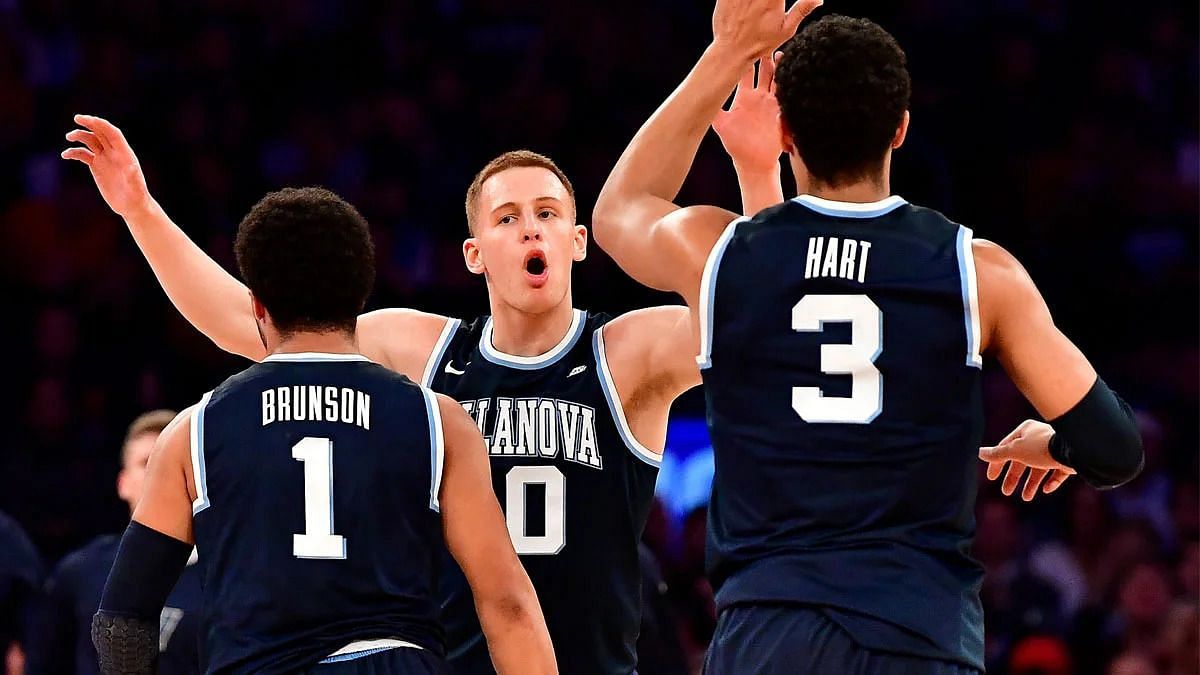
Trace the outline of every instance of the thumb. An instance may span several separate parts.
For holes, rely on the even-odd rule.
[[[995,446],[985,446],[979,448],[979,458],[984,461],[991,463],[992,462],[1005,461],[1010,459],[1009,452],[1011,444],[1007,442],[1003,442]]]

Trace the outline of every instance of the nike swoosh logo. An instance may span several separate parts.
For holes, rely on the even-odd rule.
[[[453,361],[448,362],[445,368],[445,373],[453,375],[463,375],[465,372],[465,370],[459,370],[453,367]],[[464,365],[466,366],[471,365],[468,363]]]
[[[575,367],[571,370],[567,377],[569,378],[584,372],[587,370],[587,366],[585,365]]]

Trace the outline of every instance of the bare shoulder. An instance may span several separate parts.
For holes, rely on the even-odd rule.
[[[616,317],[606,324],[603,330],[607,352],[630,349],[639,351],[666,338],[671,337],[675,331],[690,329],[690,314],[687,306],[677,305],[665,305],[634,310]]]
[[[1036,292],[1033,282],[1025,268],[1012,254],[1000,245],[988,240],[976,239],[972,241],[972,249],[982,302],[989,302],[989,297],[995,301],[1003,301],[1014,295],[1020,297],[1031,291]]]
[[[361,315],[357,323],[357,333],[360,351],[367,357],[415,380],[420,380],[425,363],[449,321],[445,316],[404,308],[391,308],[377,310]]]

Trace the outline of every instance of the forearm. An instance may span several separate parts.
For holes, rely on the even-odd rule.
[[[544,675],[558,672],[552,645],[550,641],[545,622],[532,587],[528,586],[527,592],[508,594],[501,598],[478,602],[477,609],[488,644],[490,654],[499,675]]]
[[[784,201],[779,165],[777,161],[774,166],[758,169],[740,167],[735,163],[735,169],[737,174],[743,209],[743,215],[753,216],[763,209],[776,205]]]
[[[617,163],[598,198],[593,221],[593,230],[598,242],[610,252],[625,245],[625,235],[644,235],[647,226],[676,208],[673,201],[682,185],[711,121],[753,59],[734,54],[722,47],[710,45],[687,77],[639,130]]]
[[[1062,416],[1049,422],[1056,432],[1050,443],[1050,451],[1054,459],[1072,468],[1092,486],[1104,489],[1116,487],[1130,481],[1140,473],[1144,462],[1144,450],[1133,412],[1101,379],[1097,378],[1093,386],[1083,399]]]
[[[266,356],[256,328],[246,287],[211,258],[174,223],[157,202],[150,200],[145,209],[125,219],[129,229],[163,289],[172,303],[189,322],[222,349],[257,360]]]

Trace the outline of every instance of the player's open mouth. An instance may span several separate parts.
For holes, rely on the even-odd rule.
[[[530,283],[536,287],[541,287],[548,279],[548,266],[543,252],[535,249],[528,252],[525,257],[524,264],[524,269],[526,276]]]

